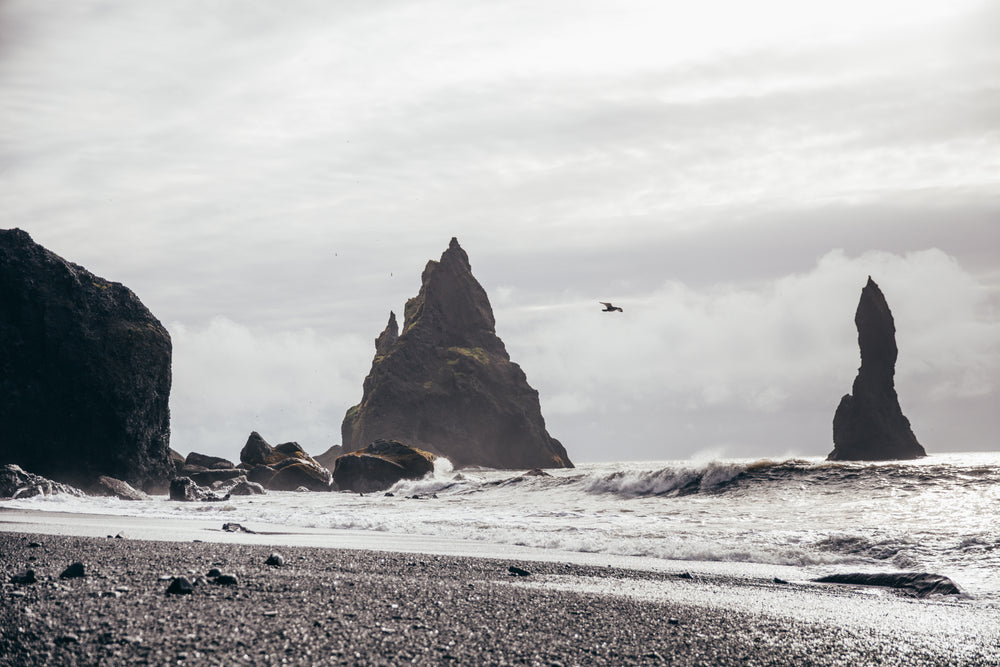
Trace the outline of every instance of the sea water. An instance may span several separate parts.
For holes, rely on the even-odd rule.
[[[276,492],[212,503],[180,503],[159,496],[140,502],[59,496],[0,501],[0,507],[156,518],[196,518],[239,523],[248,527],[265,524],[294,528],[376,531],[384,538],[395,534],[618,556],[639,556],[673,562],[727,563],[792,568],[805,579],[839,571],[926,571],[949,576],[980,602],[1000,606],[1000,453],[938,454],[910,462],[866,463],[827,462],[819,459],[678,461],[587,463],[570,470],[547,470],[548,476],[531,476],[519,471],[480,469],[453,470],[445,459],[427,479],[400,482],[387,492],[366,494]]]

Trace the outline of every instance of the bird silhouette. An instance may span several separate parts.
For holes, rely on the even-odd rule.
[[[615,306],[610,302],[600,302],[604,307],[603,312],[623,312],[623,308]]]

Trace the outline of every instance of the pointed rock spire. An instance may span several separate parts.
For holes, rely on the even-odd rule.
[[[403,331],[398,333],[394,314],[376,342],[376,356],[365,380],[362,401],[347,412],[341,429],[345,453],[360,449],[379,439],[393,439],[447,458],[456,466],[474,465],[503,468],[573,467],[563,446],[547,433],[536,391],[529,386],[521,368],[511,361],[502,341],[496,336],[494,315],[485,291],[471,272],[468,256],[454,237],[439,260],[426,263],[419,293],[405,304]]]
[[[843,397],[835,413],[833,424],[834,449],[828,457],[829,460],[882,460],[919,458],[927,454],[914,436],[909,421],[902,413],[894,386],[894,374],[898,351],[896,344],[894,320],[884,295],[871,276],[862,291],[855,318],[862,365],[853,384],[852,393]]]

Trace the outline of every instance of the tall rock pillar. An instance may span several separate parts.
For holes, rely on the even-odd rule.
[[[896,346],[894,320],[883,294],[871,276],[863,289],[855,317],[862,365],[853,384],[852,393],[843,396],[836,410],[833,422],[834,448],[827,460],[883,460],[919,458],[927,454],[914,435],[909,422],[902,412],[894,386],[894,374],[898,351]]]

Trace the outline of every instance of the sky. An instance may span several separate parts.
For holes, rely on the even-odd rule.
[[[984,0],[781,0],[470,2],[452,1],[74,1],[0,0],[0,227],[24,229],[46,248],[134,291],[169,330],[173,340],[172,447],[235,459],[252,429],[273,444],[295,440],[315,455],[338,443],[344,412],[359,401],[380,330],[419,289],[421,269],[457,236],[492,303],[500,336],[537,391],[548,428],[575,461],[824,456],[832,449],[832,414],[860,365],[853,312],[869,274],[880,284],[895,317],[899,354],[895,387],[917,437],[930,453],[997,449],[1000,427],[1000,3]],[[623,313],[600,313],[602,299],[621,305]]]

